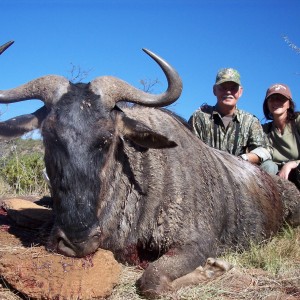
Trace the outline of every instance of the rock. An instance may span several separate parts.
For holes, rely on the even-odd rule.
[[[38,205],[33,202],[19,198],[8,199],[2,200],[2,206],[7,212],[8,216],[15,221],[17,225],[29,228],[37,228],[43,225],[52,221],[53,215],[52,210],[48,208]]]
[[[30,299],[49,299],[61,300],[66,299],[70,300],[74,299],[79,300],[100,298],[109,296],[113,288],[118,282],[121,270],[121,266],[114,259],[113,254],[109,251],[99,249],[95,254],[84,258],[71,258],[47,252],[44,247],[21,248],[15,247],[0,256],[0,271],[1,277],[15,289]]]
[[[44,245],[51,228],[44,227],[38,230],[32,230],[47,222],[52,220],[52,211],[27,200],[21,199],[4,199],[0,211],[0,276],[13,288],[25,297],[30,299],[67,300],[83,300],[104,298],[109,296],[112,292],[113,287],[118,283],[121,271],[121,267],[115,259],[110,251],[99,249],[95,254],[82,258],[73,258],[67,257],[54,253],[47,252]]]

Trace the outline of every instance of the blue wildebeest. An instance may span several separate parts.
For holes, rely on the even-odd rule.
[[[63,77],[50,75],[36,79],[14,89],[0,91],[0,103],[9,103],[31,99],[41,99],[45,105],[32,114],[20,116],[0,123],[0,137],[5,138],[15,137],[36,128],[41,128],[45,150],[45,164],[52,188],[53,208],[55,219],[47,248],[69,256],[82,257],[96,251],[98,247],[111,250],[119,261],[134,264],[143,264],[147,267],[137,284],[141,292],[150,297],[167,291],[173,287],[172,282],[191,272],[198,266],[204,264],[207,258],[219,255],[222,251],[231,247],[246,248],[251,240],[260,241],[276,233],[286,217],[296,225],[300,217],[294,214],[299,200],[297,189],[290,183],[268,175],[255,166],[228,154],[208,147],[192,133],[184,121],[169,111],[160,107],[168,105],[177,100],[181,93],[182,85],[179,75],[166,61],[149,51],[145,50],[161,67],[168,80],[167,92],[157,95],[145,93],[114,77],[99,77],[88,83],[73,84]],[[124,107],[117,104],[121,101],[126,101],[137,105]]]

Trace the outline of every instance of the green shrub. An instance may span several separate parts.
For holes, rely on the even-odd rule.
[[[30,154],[20,154],[16,153],[12,156],[6,157],[1,160],[1,164],[0,175],[6,183],[7,182],[12,188],[16,194],[23,194],[42,193],[47,190],[47,185],[42,176],[42,172],[44,165],[43,154],[37,152]]]

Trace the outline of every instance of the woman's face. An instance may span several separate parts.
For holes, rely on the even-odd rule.
[[[288,109],[290,106],[290,102],[287,98],[280,94],[272,94],[268,99],[268,107],[270,112],[273,116],[286,114]]]

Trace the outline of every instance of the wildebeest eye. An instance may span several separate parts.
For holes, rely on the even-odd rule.
[[[103,134],[95,140],[94,147],[101,150],[107,147],[111,144],[112,138],[113,137],[112,133],[108,132],[104,134]]]

